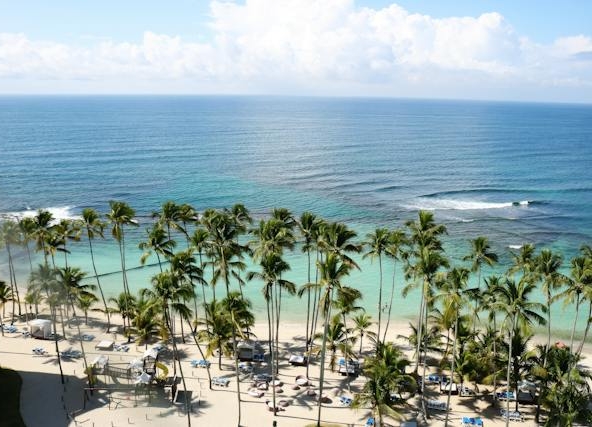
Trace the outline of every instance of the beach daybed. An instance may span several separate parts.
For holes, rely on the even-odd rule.
[[[309,379],[303,375],[298,375],[295,380],[296,384],[299,386],[305,386],[309,384]]]
[[[307,357],[305,355],[301,354],[291,354],[289,358],[289,363],[294,366],[302,366],[306,365],[307,361]]]
[[[202,368],[207,368],[210,366],[210,362],[206,360],[203,359],[197,360],[194,359],[190,361],[191,366],[195,368],[197,367]]]
[[[32,351],[34,354],[35,355],[40,355],[44,356],[48,354],[48,352],[44,349],[40,347],[36,347],[32,349]]]
[[[448,410],[447,409],[447,405],[445,402],[441,402],[437,400],[427,400],[426,403],[426,407],[429,409],[444,411]]]
[[[220,377],[213,377],[212,380],[212,384],[215,385],[220,386],[224,386],[224,387],[228,386],[230,381],[228,378]]]
[[[462,417],[461,424],[463,427],[474,426],[478,426],[483,427],[483,420],[479,417]]]
[[[112,350],[114,345],[114,342],[111,340],[103,340],[101,341],[95,345],[95,349],[100,350]]]
[[[344,406],[348,407],[352,405],[353,399],[346,396],[341,396],[339,399],[341,405]]]
[[[504,409],[501,409],[500,412],[501,416],[505,419],[505,418],[509,418],[510,421],[518,421],[522,422],[524,421],[524,417],[521,413],[520,411],[509,411],[509,412]]]

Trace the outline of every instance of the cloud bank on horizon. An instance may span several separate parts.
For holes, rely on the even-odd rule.
[[[185,40],[179,36],[145,31],[140,42],[99,41],[89,46],[34,39],[23,33],[0,33],[0,93],[203,93],[335,95],[532,100],[592,102],[592,38],[587,35],[565,35],[545,45],[520,34],[497,12],[484,13],[479,16],[437,18],[411,12],[394,3],[381,9],[356,6],[352,0],[248,0],[243,3],[213,1],[210,5],[209,40],[204,42]]]

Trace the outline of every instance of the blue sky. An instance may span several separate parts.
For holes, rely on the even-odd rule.
[[[398,0],[244,0],[226,3],[201,0],[106,0],[100,1],[60,0],[22,0],[3,3],[0,12],[0,93],[245,93],[389,96],[583,102],[592,102],[592,1]]]

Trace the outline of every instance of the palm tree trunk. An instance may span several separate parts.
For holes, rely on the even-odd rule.
[[[422,332],[423,318],[423,314],[425,303],[425,292],[423,288],[422,288],[420,304],[420,308],[419,312],[416,333],[416,360],[415,373],[417,374],[419,369],[419,365],[421,356],[421,342]],[[423,395],[424,388],[423,383],[426,381],[422,381],[422,386],[421,390]]]
[[[91,373],[88,368],[88,365],[86,355],[84,348],[82,335],[80,327],[79,322],[76,322],[77,328],[78,337],[81,348],[81,350],[83,358],[84,367],[84,371],[87,376],[90,385],[91,381],[90,376],[91,378]],[[70,302],[72,306],[73,314],[74,312],[74,304],[71,298]]]
[[[494,326],[494,330],[493,351],[494,364],[493,383],[493,397],[494,401],[497,400],[497,396],[496,392],[497,384],[496,385],[497,379],[497,370],[495,364],[497,360],[497,348],[496,350],[497,332],[496,320],[495,313],[493,319]]]
[[[63,371],[61,363],[61,359],[58,342],[57,325],[55,307],[50,306],[50,310],[52,314],[52,319],[54,334],[55,351],[56,351],[57,358],[60,374],[61,383],[63,384],[65,383],[64,378]]]
[[[179,367],[179,372],[181,376],[183,386],[185,402],[185,407],[187,415],[187,423],[188,427],[192,426],[191,425],[191,412],[188,400],[186,383],[184,375],[182,370],[182,366],[180,361],[178,357],[178,352],[176,343],[172,328],[171,319],[167,307],[164,308],[165,317],[165,321],[171,335],[172,342],[173,348],[173,366],[178,363]],[[175,399],[175,396],[172,396],[172,399]]]
[[[451,368],[450,383],[450,388],[448,392],[447,401],[445,423],[445,427],[449,426],[448,425],[449,419],[449,415],[450,411],[447,409],[450,407],[450,403],[452,391],[452,385],[454,384],[455,362],[456,350],[457,346],[458,328],[458,315],[459,307],[456,307],[455,320],[455,329],[453,345],[452,356]]]
[[[512,319],[512,328],[509,335],[509,348],[508,357],[507,376],[506,381],[507,379],[506,396],[506,427],[509,427],[509,415],[510,401],[509,397],[510,387],[510,378],[512,363],[512,351],[513,337],[515,329],[516,318],[516,314],[514,312]]]
[[[592,301],[590,301],[589,306],[588,318],[587,319],[586,326],[580,345],[579,345],[577,353],[578,357],[581,355],[589,330],[591,322],[592,316]]]
[[[274,312],[273,297],[274,299],[273,285],[271,285],[269,298],[271,301],[271,305],[268,300],[268,308],[269,330],[270,359],[271,368],[272,388],[272,403],[274,410],[274,418],[277,414],[275,410],[276,406],[276,391],[274,383],[275,378],[277,373],[276,370],[276,365],[275,365],[277,357],[276,351],[274,349],[273,335],[274,316]],[[270,304],[271,306],[271,312],[270,309]]]
[[[577,296],[576,305],[576,311],[570,339],[570,349],[573,353],[573,346],[575,331],[578,318],[580,303],[580,295],[578,292]]]
[[[378,344],[380,343],[381,331],[382,308],[382,293],[383,281],[382,262],[382,258],[380,252],[378,256],[379,266],[379,287],[378,310],[378,331],[377,336]],[[378,350],[378,345],[377,348]]]
[[[91,260],[94,272],[98,287],[105,310],[107,317],[107,332],[110,328],[110,314],[107,306],[105,297],[100,281],[96,266],[92,244],[92,240],[89,235],[88,237]]]
[[[547,328],[548,332],[547,341],[547,349],[551,348],[550,347],[551,339],[551,298],[550,289],[548,286],[546,298],[547,296]],[[547,359],[546,356],[544,362],[544,367],[546,367],[546,363]]]
[[[329,321],[331,314],[331,310],[333,295],[333,289],[331,288],[329,295],[329,301],[324,302],[328,306],[326,310],[324,324],[324,329],[321,352],[321,364],[320,368],[319,389],[318,414],[317,415],[317,427],[320,427],[321,414],[324,383],[325,363],[326,350],[328,329]]]
[[[386,338],[390,323],[392,308],[394,297],[395,286],[396,264],[396,260],[393,264],[393,272],[391,290],[389,304],[388,315],[383,337],[383,342],[386,342]]]
[[[311,270],[311,262],[310,249],[307,249],[307,262],[308,260],[307,269],[307,308],[306,321],[305,344],[306,366],[306,376],[308,379],[309,367],[309,353],[310,345],[309,341],[310,337],[309,332],[310,322],[311,296],[310,292]]]
[[[20,296],[17,283],[15,271],[10,246],[9,244],[6,244],[6,248],[8,253],[9,263],[9,274],[11,277],[11,283],[14,283],[14,290],[16,294],[16,298],[18,306],[18,313],[19,317],[22,315],[21,308]],[[14,298],[13,300],[13,315],[14,313]]]
[[[195,334],[192,334],[194,341],[203,360],[207,360],[200,345]],[[206,369],[208,377],[208,379],[209,389],[212,390],[212,384],[210,368],[208,364],[206,364]],[[188,325],[191,326],[189,320],[187,320]]]

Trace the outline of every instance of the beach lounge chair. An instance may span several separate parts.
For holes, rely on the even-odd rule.
[[[289,358],[289,363],[294,366],[303,366],[306,364],[307,360],[306,356],[302,354],[291,354]]]
[[[255,388],[251,388],[248,392],[249,395],[255,397],[259,398],[263,396],[265,393],[262,391]]]
[[[429,374],[426,379],[426,383],[440,383],[442,379],[441,379],[440,375],[436,374]]]
[[[461,423],[463,427],[472,426],[478,426],[483,427],[483,422],[481,418],[479,417],[462,417],[462,419]]]
[[[303,375],[298,375],[295,380],[296,384],[300,386],[304,386],[308,385],[309,381],[309,379]]]
[[[264,362],[265,360],[265,355],[260,353],[255,353],[257,354],[253,354],[253,361],[256,362]]]
[[[220,377],[213,377],[212,380],[212,384],[214,385],[221,386],[225,387],[229,385],[230,380],[228,378]]]
[[[427,408],[430,409],[442,411],[446,411],[447,410],[447,406],[445,402],[441,402],[436,400],[428,400],[426,403]]]
[[[348,407],[351,406],[353,399],[346,396],[341,396],[339,399],[341,405],[344,406]]]
[[[374,418],[371,417],[367,419],[365,426],[368,427],[373,427],[375,426],[375,422]]]

